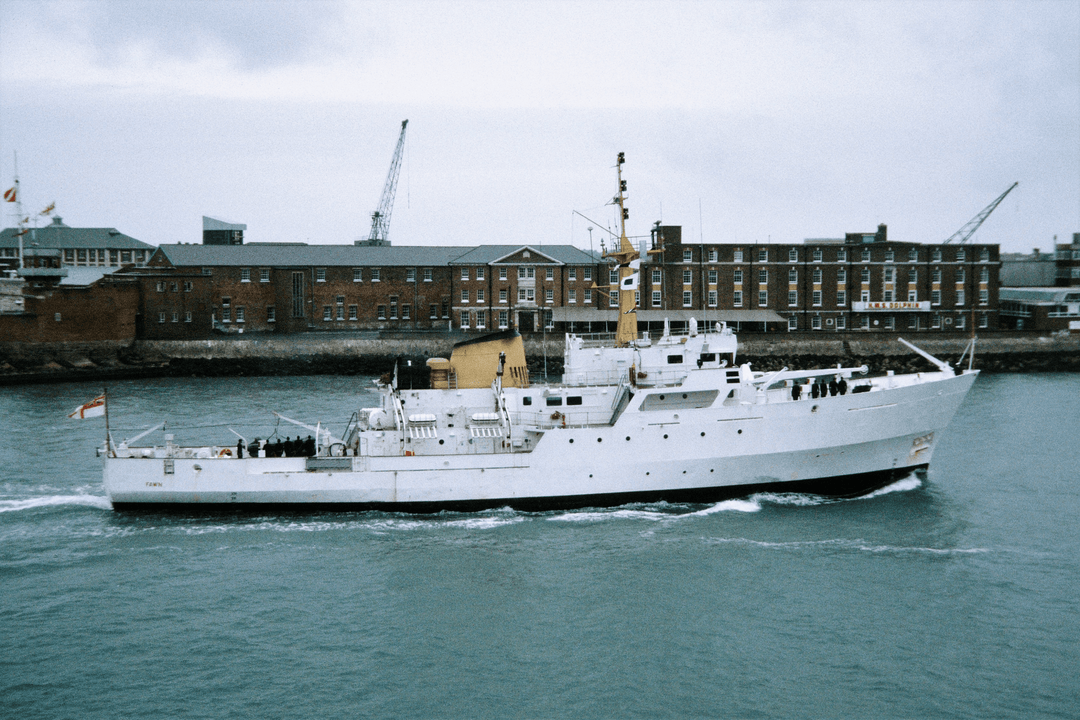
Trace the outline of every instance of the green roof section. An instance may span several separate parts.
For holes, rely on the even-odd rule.
[[[118,231],[114,228],[74,228],[64,224],[60,217],[54,217],[51,224],[38,228],[29,228],[22,239],[24,248],[33,247],[59,249],[78,249],[87,248],[131,250],[154,250],[155,246],[143,242]],[[0,232],[0,247],[9,248],[20,246],[16,228],[6,228]]]

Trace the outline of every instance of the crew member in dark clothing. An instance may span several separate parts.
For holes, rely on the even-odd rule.
[[[838,384],[838,388],[841,395],[845,395],[847,390],[847,384],[845,379],[842,376]]]
[[[820,392],[820,388],[818,382],[814,382],[811,386],[811,390],[810,394],[813,399],[818,399]]]
[[[239,439],[237,443],[237,459],[243,459],[244,447],[243,440]]]
[[[836,396],[838,393],[838,386],[836,381],[834,377],[834,379],[830,380],[828,385],[829,389],[830,396]]]
[[[260,442],[257,436],[248,446],[248,452],[250,457],[258,457],[260,448]]]
[[[307,457],[311,457],[315,456],[316,452],[315,442],[313,438],[309,435],[304,442],[304,450],[303,454]]]
[[[802,388],[801,384],[797,383],[792,386],[791,395],[793,400],[798,401],[801,396]]]

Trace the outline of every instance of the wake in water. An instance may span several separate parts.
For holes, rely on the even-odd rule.
[[[58,495],[40,496],[21,499],[0,499],[0,513],[23,511],[46,507],[75,506],[82,506],[95,507],[100,509],[111,510],[111,505],[107,497],[94,495],[81,494],[77,495]]]

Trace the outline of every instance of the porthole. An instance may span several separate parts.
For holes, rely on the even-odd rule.
[[[701,437],[705,437],[705,432],[702,432],[700,433]]]
[[[738,434],[742,434],[742,429],[739,429],[738,432]]]
[[[445,441],[442,439],[440,439],[439,442],[440,445],[443,445]]]
[[[569,443],[573,444],[574,440],[572,437],[569,441]]]
[[[599,438],[597,439],[598,443],[602,442],[602,438]]]
[[[663,437],[664,439],[668,439],[668,435],[666,434],[664,434]]]
[[[626,436],[626,441],[630,441],[631,439],[631,437],[630,436]]]

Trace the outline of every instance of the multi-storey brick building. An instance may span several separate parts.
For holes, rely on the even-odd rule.
[[[700,321],[723,320],[749,330],[880,331],[965,330],[973,321],[978,328],[989,329],[998,327],[998,245],[932,245],[889,241],[884,224],[874,233],[850,233],[843,239],[807,240],[800,244],[764,244],[682,243],[680,227],[656,226],[643,258],[638,293],[639,320],[651,325],[658,317],[680,322],[692,316]],[[556,316],[570,322],[575,313],[563,313]],[[591,319],[615,320],[598,314]]]

